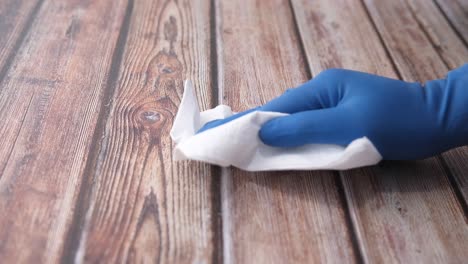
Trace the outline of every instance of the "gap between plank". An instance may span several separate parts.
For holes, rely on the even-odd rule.
[[[450,66],[444,57],[439,51],[439,50],[433,41],[426,29],[422,24],[418,17],[407,1],[409,0],[405,0],[404,3],[409,12],[413,17],[417,24],[420,30],[422,31],[426,38],[431,44],[431,45],[435,51],[435,52],[439,57],[439,58],[443,63],[446,67],[448,69],[450,69]]]
[[[217,45],[218,45],[217,37],[218,35],[217,28],[217,24],[218,19],[216,17],[217,14],[216,9],[216,0],[210,0],[210,43],[210,50],[211,72],[211,85],[212,83],[211,90],[212,95],[211,98],[211,107],[214,107],[220,103],[223,99],[219,97],[222,96],[222,92],[219,91],[218,68],[221,64],[218,61],[219,57]],[[221,45],[221,43],[218,44]]]
[[[216,60],[212,61],[216,63],[216,70],[211,73],[215,75],[214,78],[216,82],[213,87],[217,93],[217,104],[224,104],[224,76],[223,53],[223,44],[221,31],[222,25],[222,21],[220,17],[220,3],[216,0],[212,0],[213,8],[213,18],[214,22],[212,35],[215,46],[212,47],[216,50],[214,54],[216,56]]]
[[[20,135],[23,128],[25,118],[29,111],[32,101],[34,97],[34,93],[29,100],[29,102],[25,112],[24,112],[23,116],[21,120],[21,124],[17,134],[15,138],[12,146],[7,156],[7,158],[5,164],[3,168],[0,168],[1,172],[0,173],[0,179],[1,179],[5,170],[8,165],[12,154],[19,136]]]
[[[103,92],[103,96],[96,126],[94,132],[90,149],[87,156],[88,158],[82,176],[82,180],[76,204],[76,208],[72,218],[72,222],[65,238],[64,247],[61,259],[61,263],[82,263],[85,253],[86,234],[87,230],[83,229],[85,225],[88,214],[92,213],[92,204],[93,184],[95,181],[95,174],[99,161],[98,159],[104,147],[104,138],[107,120],[109,115],[112,104],[112,98],[115,92],[120,68],[126,43],[131,18],[133,11],[133,0],[129,0],[126,8],[124,17],[112,58],[109,74],[106,86]]]
[[[223,226],[222,211],[221,182],[222,168],[218,166],[210,165],[211,169],[211,184],[212,208],[211,212],[212,218],[211,224],[213,229],[213,245],[212,263],[223,263],[223,247],[224,243],[222,230]]]
[[[337,189],[340,203],[343,207],[344,215],[351,242],[353,253],[354,251],[355,259],[356,263],[365,263],[364,258],[363,250],[360,245],[356,229],[351,216],[351,213],[346,194],[344,190],[343,177],[342,172],[334,171],[335,182]],[[299,38],[300,54],[305,58],[306,72],[308,79],[312,78],[313,76],[309,61],[306,54],[305,48],[304,41],[300,33],[299,26],[297,20],[297,16],[292,3],[291,0],[289,2],[294,24],[295,33]]]
[[[214,249],[213,250],[212,263],[222,263],[224,256],[224,239],[222,230],[224,225],[222,201],[222,191],[221,186],[223,170],[221,167],[211,165],[211,182],[212,208],[211,212],[212,216],[213,240]],[[220,66],[217,46],[218,45],[217,36],[217,23],[216,0],[210,0],[210,51],[211,73],[211,107],[214,107],[220,103],[220,96],[222,96],[222,92],[219,88],[218,72],[218,67]]]
[[[463,194],[460,188],[455,188],[459,186],[461,186],[460,185],[450,169],[445,159],[441,156],[437,156],[442,166],[448,177],[448,179],[450,183],[459,202],[465,217],[465,221],[468,225],[468,204],[464,198]]]
[[[234,257],[233,251],[232,232],[232,221],[231,223],[232,216],[231,212],[232,194],[232,180],[231,169],[223,167],[221,170],[221,187],[222,219],[222,231],[223,243],[222,247],[223,251],[223,257],[222,259],[224,264],[229,264],[236,263]]]
[[[18,50],[19,50],[22,45],[26,36],[29,32],[36,17],[44,1],[45,0],[39,0],[34,7],[31,12],[23,28],[11,50],[7,57],[5,61],[5,63],[2,69],[0,69],[0,84],[2,83],[5,77],[13,62]],[[1,90],[1,85],[0,88]]]
[[[367,6],[364,2],[364,0],[360,0],[361,3],[371,23],[374,30],[377,34],[379,40],[384,48],[385,52],[391,63],[394,71],[399,79],[403,81],[402,75],[400,71],[397,67],[391,55],[390,54],[389,49],[386,43],[378,30],[376,25],[369,11]],[[467,215],[467,207],[463,199],[459,199],[462,197],[461,192],[455,182],[454,177],[446,164],[441,155],[437,155],[436,158],[444,162],[442,162],[443,171],[445,172],[452,188],[454,191],[455,195],[465,214],[465,220]],[[426,29],[425,31],[411,8],[408,7],[408,3],[405,1],[406,5],[410,10],[410,12],[417,22],[422,31],[433,47],[441,60],[448,69],[446,62],[442,59],[440,54],[434,46],[434,44],[431,39],[428,35]]]
[[[456,197],[460,205],[465,217],[465,221],[468,221],[468,204],[463,197],[460,187],[457,183],[455,177],[446,162],[442,155],[437,155],[436,158],[441,162],[443,170]],[[378,30],[376,25],[366,5],[363,0],[360,1],[371,23],[374,30],[377,34],[381,43],[384,48],[386,53],[390,60],[394,70],[400,80],[403,80],[402,75],[396,65],[383,38]],[[412,9],[408,7],[410,10],[410,12],[418,24],[424,34],[429,41],[443,63],[446,67],[446,69],[450,69],[450,67],[442,57],[437,48],[436,49],[432,40],[428,35],[427,31],[423,27],[415,15]],[[442,10],[436,0],[434,2],[456,34],[460,38],[466,46],[466,43],[459,32],[456,29],[446,15]],[[408,5],[406,1],[404,2]]]
[[[334,176],[338,191],[340,201],[344,208],[343,209],[345,215],[345,219],[348,226],[348,231],[349,229],[351,239],[351,243],[353,247],[353,251],[356,253],[355,256],[356,263],[368,263],[367,257],[365,259],[364,249],[361,245],[359,241],[363,240],[358,238],[359,234],[355,228],[356,224],[355,221],[356,221],[355,217],[352,217],[351,213],[352,213],[349,205],[350,201],[347,196],[345,190],[344,184],[344,180],[345,176],[342,172],[336,171]]]
[[[441,162],[443,170],[447,176],[447,177],[455,195],[459,202],[465,217],[465,221],[468,221],[468,203],[464,198],[462,194],[461,185],[457,184],[457,181],[454,175],[442,154],[435,156]],[[425,28],[421,23],[411,7],[410,7],[407,1],[408,0],[404,0],[407,8],[416,21],[419,27],[430,43],[433,48],[435,52],[446,67],[446,70],[450,70],[452,68],[442,55],[432,39]],[[447,17],[443,15],[446,20],[449,24],[459,39],[460,39],[466,44],[464,40],[450,23]],[[439,9],[440,14],[444,14],[440,8]]]
[[[218,200],[220,201],[221,217],[221,223],[219,229],[221,232],[221,239],[222,243],[219,252],[222,252],[219,257],[221,262],[225,264],[229,264],[234,263],[232,251],[233,251],[232,240],[231,210],[230,205],[232,201],[232,195],[231,176],[230,169],[225,167],[219,167],[220,188],[218,192]],[[212,38],[212,56],[216,57],[211,63],[216,63],[215,68],[212,72],[213,76],[213,90],[215,90],[217,97],[217,104],[223,104],[224,100],[224,79],[223,56],[223,44],[221,31],[222,27],[222,21],[220,17],[220,11],[221,9],[219,1],[215,0],[211,0],[212,6],[212,21],[213,21],[211,34]]]
[[[467,47],[468,49],[468,44],[467,42],[460,31],[457,28],[450,19],[447,14],[436,0],[433,0],[433,1],[435,5],[438,9],[439,11],[448,23],[459,39],[464,43],[465,47]]]
[[[389,48],[383,39],[383,38],[378,29],[365,3],[364,4],[364,0],[359,0],[360,3],[367,16],[368,20],[371,24],[373,30],[377,36],[379,40],[379,41],[384,49],[386,56],[390,62],[392,66],[393,71],[400,80],[402,80],[402,76],[395,63],[390,53]]]
[[[305,50],[305,46],[304,41],[301,34],[300,35],[299,25],[298,25],[296,13],[293,6],[292,1],[295,1],[293,0],[289,0],[288,2],[292,16],[293,20],[294,33],[297,37],[298,36],[300,51],[301,56],[304,58],[306,75],[307,79],[311,79],[313,76],[312,72],[307,55],[306,51]]]

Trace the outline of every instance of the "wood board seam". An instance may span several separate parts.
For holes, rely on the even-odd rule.
[[[223,172],[222,168],[218,166],[210,165],[211,169],[211,173],[212,211],[213,218],[211,224],[214,230],[213,239],[214,251],[213,249],[212,263],[220,263],[224,262],[224,246],[223,227],[224,225],[222,201],[222,194],[221,181]],[[210,51],[211,73],[211,107],[214,107],[220,103],[219,98],[223,94],[219,92],[218,65],[219,67],[218,58],[218,40],[217,23],[216,0],[210,0],[210,16],[209,20],[210,26]]]
[[[26,111],[24,111],[23,118],[22,116],[20,127],[17,133],[11,148],[7,156],[5,164],[3,168],[0,168],[1,172],[0,173],[0,181],[2,177],[5,170],[8,165],[12,154],[19,136],[21,133],[23,127],[24,121],[31,105],[34,95],[32,95],[29,100],[28,106],[26,107]]]
[[[221,178],[222,169],[220,168],[222,167],[210,165],[211,169],[211,175],[212,179],[210,192],[212,192],[212,215],[213,215],[211,224],[214,230],[213,239],[212,237],[214,248],[212,258],[212,263],[223,263],[223,256],[224,258],[223,249],[224,244],[223,237],[222,201]]]
[[[333,171],[335,182],[337,186],[337,190],[341,205],[343,210],[348,232],[349,233],[352,250],[354,253],[356,263],[365,263],[364,259],[364,254],[363,249],[357,234],[358,231],[352,220],[350,208],[346,194],[344,190],[344,185],[342,177],[342,173],[338,171]],[[301,55],[305,58],[306,74],[309,79],[313,77],[313,74],[311,69],[310,62],[307,58],[307,54],[305,50],[305,46],[303,37],[300,31],[298,23],[297,15],[291,0],[287,1],[289,3],[293,19],[294,29],[295,27],[295,33],[298,37]],[[371,20],[369,15],[367,12],[368,19]]]
[[[371,25],[373,30],[378,38],[384,50],[386,56],[392,67],[393,71],[400,80],[402,79],[402,76],[396,65],[396,64],[391,55],[390,52],[389,48],[383,38],[379,30],[378,29],[376,24],[369,11],[367,6],[364,1],[365,0],[358,0],[367,16],[368,19]]]
[[[458,201],[463,212],[465,217],[465,221],[468,225],[468,204],[466,200],[463,195],[461,188],[461,184],[454,175],[450,169],[445,158],[442,156],[437,156],[438,159],[447,175],[448,180]]]
[[[405,0],[404,3],[409,12],[416,22],[419,28],[420,29],[431,44],[435,52],[446,67],[446,69],[450,69],[450,65],[449,64],[442,55],[439,51],[433,40],[426,29],[422,24],[420,20],[414,11],[413,8],[412,9],[407,1],[409,0]]]
[[[0,84],[2,83],[8,72],[13,62],[18,50],[20,49],[36,18],[38,13],[41,8],[42,5],[45,0],[38,0],[38,1],[32,10],[24,26],[16,40],[10,52],[5,60],[5,64],[3,66],[0,70]],[[0,86],[0,91],[1,89],[1,84]]]
[[[232,180],[228,178],[232,177],[232,175],[230,172],[230,168],[221,168],[221,203],[222,209],[221,213],[222,219],[223,256],[222,261],[225,264],[229,264],[236,263],[234,258],[234,254],[232,254],[233,249],[232,232],[232,221],[231,208],[230,204],[232,203]]]
[[[468,206],[467,202],[463,197],[462,192],[462,188],[459,182],[454,178],[456,178],[450,168],[447,164],[446,159],[440,154],[435,157],[441,162],[443,170],[447,176],[450,184],[463,212],[465,217],[465,221],[468,221]],[[426,29],[421,23],[414,11],[409,5],[407,0],[403,1],[405,2],[407,8],[417,23],[420,29],[426,37],[441,61],[446,66],[446,70],[450,70],[451,67],[435,44],[433,40],[428,33]],[[445,15],[442,9],[438,6],[437,1],[433,1],[442,15],[456,35],[466,46],[466,44],[464,40],[456,29],[451,23],[449,19]]]
[[[346,194],[344,186],[344,175],[338,171],[334,172],[335,181],[337,186],[339,198],[342,205],[345,216],[344,217],[346,221],[348,231],[350,235],[351,244],[355,253],[355,257],[356,263],[366,263],[364,255],[364,249],[360,242],[358,235],[358,232],[351,216],[351,211]]]
[[[450,19],[448,15],[440,5],[438,1],[434,0],[433,1],[435,5],[438,9],[439,11],[448,23],[457,36],[467,48],[468,48],[468,43],[463,36],[463,35],[453,23],[451,19]]]
[[[221,248],[221,262],[226,264],[230,263],[234,263],[232,251],[231,221],[232,219],[230,213],[229,202],[231,197],[229,182],[229,177],[232,177],[228,168],[222,167],[220,167],[220,191],[219,191],[221,215],[221,239],[222,243]],[[223,83],[224,79],[223,60],[223,49],[223,42],[222,35],[220,31],[222,27],[222,20],[220,16],[220,2],[216,0],[212,0],[213,8],[213,18],[214,22],[212,36],[214,38],[215,48],[214,46],[216,59],[211,62],[216,64],[216,70],[211,73],[214,75],[215,82],[213,82],[213,90],[216,90],[218,96],[212,100],[217,100],[217,104],[223,104],[224,90]]]
[[[210,49],[211,71],[211,84],[212,82],[211,91],[212,94],[211,99],[211,107],[214,107],[220,103],[221,103],[219,96],[220,96],[218,74],[218,68],[220,64],[218,62],[219,55],[218,52],[218,46],[217,48],[218,43],[217,39],[218,35],[217,28],[217,22],[218,20],[216,16],[217,15],[216,10],[216,0],[210,0],[210,17],[209,21],[210,25]]]
[[[444,157],[440,153],[440,155],[433,156],[440,162],[442,167],[442,171],[449,181],[448,185],[451,189],[459,205],[464,216],[464,220],[468,223],[468,207],[467,203],[463,197],[461,190],[461,187],[447,164]],[[387,44],[377,27],[373,18],[369,11],[367,6],[364,2],[364,0],[360,0],[374,28],[378,35],[379,39],[383,46],[398,78],[403,80],[402,74],[400,69],[396,65],[395,59],[390,53],[388,49]],[[448,64],[444,59],[427,32],[424,27],[420,22],[414,12],[409,6],[407,0],[404,1],[410,13],[415,20],[419,27],[444,66],[446,70],[451,68]],[[448,22],[448,23],[459,39],[461,39],[466,46],[466,43],[461,35],[456,28],[452,24],[450,20],[442,10],[442,8],[436,2],[436,5],[441,13]]]
[[[103,98],[98,116],[97,124],[94,130],[91,147],[88,153],[88,157],[81,179],[82,183],[80,187],[70,227],[65,236],[64,249],[63,253],[60,259],[64,263],[81,263],[83,259],[78,259],[84,256],[83,252],[79,252],[83,241],[86,235],[85,224],[87,216],[91,207],[91,198],[93,191],[93,184],[95,176],[95,171],[101,151],[108,117],[112,106],[112,98],[115,93],[117,80],[118,82],[119,72],[123,58],[123,51],[125,48],[131,19],[133,11],[133,4],[134,0],[128,0],[123,21],[112,57],[105,89],[103,92]]]
[[[290,9],[290,11],[292,15],[294,28],[294,34],[298,36],[300,51],[301,56],[306,59],[305,60],[305,69],[307,77],[307,79],[311,79],[313,77],[311,67],[307,58],[307,54],[305,50],[304,40],[300,31],[297,19],[297,15],[295,11],[294,6],[291,1],[293,1],[294,0],[289,0],[288,2]]]
[[[217,104],[224,104],[224,75],[223,56],[223,52],[218,52],[223,50],[223,44],[222,35],[220,31],[222,27],[222,21],[219,14],[220,12],[220,4],[218,0],[213,0],[213,10],[215,22],[214,28],[215,36],[214,34],[216,45],[216,64],[217,68],[216,73],[216,83],[215,83],[217,91]]]
[[[353,229],[355,232],[354,234],[359,246],[361,257],[360,261],[363,261],[360,263],[369,263],[368,253],[367,252],[367,248],[364,242],[365,240],[364,238],[357,228],[359,220],[357,215],[354,210],[352,212],[351,208],[356,206],[350,206],[355,203],[353,202],[356,200],[352,199],[352,195],[353,196],[352,192],[346,192],[347,188],[345,186],[345,180],[346,176],[341,172],[339,173],[340,183],[342,188],[343,196],[346,202],[346,206],[348,210],[348,215],[352,225],[353,225]]]

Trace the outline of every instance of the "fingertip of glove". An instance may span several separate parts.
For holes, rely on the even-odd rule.
[[[271,146],[279,146],[278,142],[278,133],[280,132],[280,128],[278,120],[280,118],[275,118],[263,124],[258,134],[259,137],[264,144]]]

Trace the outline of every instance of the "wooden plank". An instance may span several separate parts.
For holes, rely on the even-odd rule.
[[[405,263],[418,262],[459,262],[466,258],[465,246],[468,236],[467,229],[462,209],[452,189],[442,166],[435,157],[424,161],[403,163],[395,162],[387,162],[380,166],[343,172],[342,177],[349,206],[363,257],[366,262],[401,262]],[[328,67],[341,67],[361,70],[386,76],[395,77],[396,73],[389,65],[390,61],[385,52],[375,30],[367,19],[366,10],[359,1],[317,1],[312,4],[304,0],[296,0],[293,4],[304,45],[314,75]],[[399,70],[406,80],[428,79],[443,75],[440,69],[445,67],[413,17],[404,2],[390,1],[375,3],[367,1],[371,13]],[[319,56],[316,50],[327,53]]]
[[[352,239],[340,195],[336,175],[332,172],[289,172],[251,173],[232,168],[224,170],[222,180],[224,259],[226,263],[334,263],[354,262],[358,259],[351,243]],[[219,88],[223,103],[231,105],[235,111],[241,111],[261,104],[279,95],[288,87],[299,85],[308,78],[299,39],[294,24],[294,20],[288,1],[275,0],[271,1],[216,1],[219,65]]]
[[[440,163],[435,159],[427,159],[422,161],[404,162],[385,162],[379,166],[347,172],[343,176],[346,193],[352,210],[353,221],[356,225],[359,239],[366,259],[371,262],[384,263],[463,263],[467,256],[466,247],[468,240],[468,232],[462,209],[456,198]]]
[[[172,162],[172,146],[169,134],[183,91],[183,80],[187,78],[193,80],[202,106],[206,109],[212,106],[210,35],[210,0],[161,1],[143,0],[134,2],[129,31],[115,92],[109,112],[109,117],[102,131],[101,144],[97,161],[91,172],[95,176],[89,200],[81,215],[83,219],[83,233],[79,235],[78,252],[75,260],[95,263],[100,262],[111,263],[120,262],[143,263],[206,263],[217,260],[216,229],[214,213],[218,191],[212,187],[216,182],[210,166],[194,162]]]
[[[389,51],[389,52],[399,71],[403,79],[409,81],[425,81],[429,79],[440,78],[444,76],[447,71],[445,66],[435,51],[431,43],[409,9],[404,0],[399,0],[392,3],[388,3],[369,1],[365,1],[370,14]],[[391,22],[391,24],[385,24]]]
[[[32,21],[37,13],[37,11],[42,3],[40,0],[34,1],[6,0],[4,1],[0,1],[0,33],[2,37],[0,39],[0,82],[3,80],[16,53],[19,46],[24,38],[24,36]],[[7,142],[6,140],[0,140],[0,158],[8,154],[11,150],[11,142]],[[5,165],[6,159],[0,159],[0,173],[2,171]],[[0,102],[5,100],[4,96],[0,98]],[[0,174],[0,179],[2,176],[2,172]]]
[[[6,64],[11,61],[15,52],[22,40],[25,32],[32,22],[42,2],[41,0],[4,0],[0,2],[0,32],[1,36],[0,41],[0,81],[6,70]]]
[[[51,0],[44,3],[2,83],[0,90],[0,137],[2,141],[0,148],[0,210],[2,214],[0,221],[0,257],[4,263],[57,263],[63,252],[64,240],[70,225],[88,154],[92,143],[93,133],[97,120],[113,55],[126,7],[126,1],[55,1]]]
[[[435,0],[436,2],[443,11],[458,32],[464,40],[466,45],[468,42],[468,1],[464,0]]]
[[[338,1],[340,0],[328,1],[323,0],[312,3],[305,0],[292,0],[293,7],[296,17],[298,26],[304,46],[310,68],[312,75],[317,75],[323,70],[330,68],[337,67],[362,71],[381,75],[393,78],[397,78],[392,65],[365,11],[359,2],[350,0]]]

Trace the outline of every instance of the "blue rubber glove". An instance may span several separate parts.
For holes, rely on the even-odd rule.
[[[468,63],[463,66],[449,72],[446,78],[427,82],[424,86],[419,83],[412,83],[344,69],[331,69],[324,71],[313,79],[294,89],[290,89],[281,96],[260,107],[246,111],[222,120],[213,121],[205,125],[199,132],[225,123],[255,110],[289,113],[291,115],[273,119],[264,124],[258,135],[265,144],[277,147],[293,147],[312,143],[335,144],[345,146],[355,139],[365,136],[374,144],[384,159],[394,160],[420,159],[435,155],[457,146],[468,145]]]

